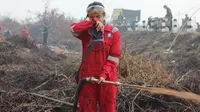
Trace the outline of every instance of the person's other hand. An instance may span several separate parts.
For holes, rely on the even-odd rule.
[[[103,23],[99,21],[96,21],[96,25],[95,26],[97,31],[99,31],[99,30],[103,31],[104,27]]]
[[[101,84],[106,80],[102,77],[100,77],[97,83],[100,84]]]

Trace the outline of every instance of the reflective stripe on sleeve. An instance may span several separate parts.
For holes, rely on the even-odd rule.
[[[78,33],[75,33],[73,29],[75,25],[74,25],[70,27],[72,34],[76,37],[80,36],[79,35]]]
[[[107,59],[108,60],[114,61],[115,63],[119,64],[119,59],[116,57],[111,56],[109,55]]]

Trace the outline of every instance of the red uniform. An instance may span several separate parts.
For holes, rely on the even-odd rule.
[[[27,28],[26,27],[23,31],[24,35],[26,38],[30,38],[30,34]]]
[[[120,56],[121,44],[121,39],[120,32],[116,27],[109,25],[111,24],[106,24],[104,28],[103,34],[103,38],[104,42],[101,44],[96,45],[96,46],[85,59],[80,69],[79,76],[79,80],[86,77],[90,77],[92,76],[98,79],[102,76],[105,80],[114,81],[118,81],[118,73],[117,69],[119,61]],[[97,102],[99,103],[100,109],[101,112],[116,112],[116,100],[118,88],[114,85],[107,84],[99,85],[90,83],[86,83],[82,88],[80,92],[79,103],[80,106],[79,111],[82,112],[97,112]],[[92,37],[89,32],[88,34],[89,29],[91,29],[95,23],[95,22],[86,20],[81,22],[71,24],[71,30],[73,35],[82,41],[83,52],[82,57],[89,47]]]
[[[2,25],[0,23],[0,34],[2,31]]]

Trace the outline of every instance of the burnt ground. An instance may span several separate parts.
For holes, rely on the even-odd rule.
[[[37,94],[43,95],[65,102],[73,103],[76,86],[72,77],[74,69],[78,67],[79,63],[78,59],[72,54],[65,56],[56,54],[48,48],[44,46],[37,47],[35,43],[31,41],[24,43],[24,40],[20,36],[16,36],[11,39],[0,41],[0,112],[72,112],[71,108],[65,104],[46,99],[36,95]],[[123,40],[127,40],[126,44],[132,56],[128,55],[122,58],[120,68],[120,81],[127,83],[143,85],[148,84],[159,87],[172,88],[178,90],[182,90],[191,91],[198,94],[199,90],[198,83],[199,85],[199,44],[200,39],[199,35],[189,33],[180,35],[169,53],[166,55],[165,51],[168,49],[176,34],[166,33],[138,32],[133,32],[129,33],[123,34]],[[119,94],[117,100],[118,112],[181,112],[185,111],[186,112],[200,111],[198,104],[191,101],[188,101],[170,96],[162,95],[155,95],[147,92],[119,87]],[[153,76],[156,79],[152,79]]]
[[[165,62],[166,70],[167,70],[173,74],[176,78],[184,76],[184,78],[189,79],[190,79],[190,84],[192,79],[195,83],[199,83],[198,76],[199,78],[200,61],[200,57],[199,59],[200,53],[200,45],[199,47],[200,39],[200,33],[180,33],[175,42],[171,48],[170,51],[168,50],[174,39],[178,34],[176,33],[168,33],[160,32],[156,33],[148,32],[136,32],[132,33],[127,33],[123,38],[129,43],[128,47],[130,48],[130,52],[133,56],[140,55],[141,55],[153,60],[158,60],[164,62]]]
[[[64,100],[71,96],[72,97],[74,89],[73,79],[71,77],[72,68],[71,64],[67,64],[67,57],[56,54],[48,48],[44,46],[38,48],[33,42],[29,41],[28,44],[24,44],[24,40],[17,37],[12,38],[7,41],[1,41],[0,44],[0,85],[1,83],[0,89],[6,92],[1,94],[1,99],[0,110],[1,112],[16,111],[25,112],[30,111],[36,111],[53,110],[54,106],[56,108],[60,106],[59,104],[48,102],[50,101],[35,97],[26,92],[41,93],[56,98]]]

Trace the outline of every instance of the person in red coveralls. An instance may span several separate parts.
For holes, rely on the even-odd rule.
[[[0,34],[2,31],[2,25],[0,23]]]
[[[96,31],[100,31],[103,33],[102,34],[98,40],[98,41],[102,41],[96,45],[84,60],[81,65],[80,70],[78,77],[78,81],[79,83],[82,78],[90,77],[94,77],[98,79],[98,84],[94,83],[85,83],[80,92],[79,101],[79,112],[97,112],[97,104],[98,104],[100,108],[100,112],[116,112],[116,101],[118,90],[118,88],[114,85],[108,84],[104,84],[102,83],[106,80],[111,81],[118,81],[118,70],[117,70],[119,62],[121,49],[121,38],[120,31],[115,27],[105,22],[105,15],[106,15],[103,4],[99,2],[93,2],[88,5],[87,10],[87,18],[84,20],[77,23],[73,23],[70,25],[72,34],[77,38],[81,40],[83,49],[82,56],[84,56],[89,47],[92,45],[95,40],[95,38],[97,42],[96,36],[92,35],[91,31],[94,27]]]
[[[27,27],[24,27],[23,31],[24,39],[24,46],[28,46],[28,41],[32,40],[31,39],[31,37],[29,31]]]
[[[24,35],[26,39],[30,39],[30,34],[27,27],[24,27],[23,32]]]
[[[0,23],[0,34],[2,34],[2,25]]]

